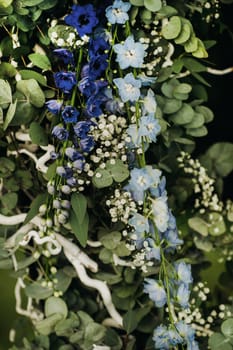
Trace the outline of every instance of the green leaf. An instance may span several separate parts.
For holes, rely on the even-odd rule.
[[[104,247],[111,250],[115,249],[118,245],[121,240],[122,236],[120,232],[116,231],[109,233],[103,236],[102,236],[100,240]]]
[[[195,137],[203,137],[207,135],[208,133],[207,127],[203,126],[199,128],[187,128],[186,131],[187,134],[192,136]]]
[[[185,50],[187,53],[191,53],[197,50],[198,48],[198,43],[199,43],[198,39],[195,35],[194,33],[193,33],[190,38],[185,44],[184,46]]]
[[[177,93],[184,94],[190,93],[192,89],[192,86],[189,84],[184,83],[180,83],[180,84],[174,87],[173,93]]]
[[[205,154],[205,157],[208,157],[212,162],[212,166],[217,174],[218,176],[225,177],[229,175],[232,172],[233,168],[232,153],[233,155],[233,143],[227,142],[218,142],[220,143],[216,143],[209,148]]]
[[[199,217],[195,217],[188,219],[188,224],[190,228],[199,233],[203,236],[208,236],[208,224],[204,220]]]
[[[229,345],[228,339],[225,338],[221,333],[217,332],[213,334],[212,334],[209,339],[208,343],[211,350],[232,350],[232,347],[230,343]]]
[[[162,4],[161,0],[144,0],[144,5],[149,11],[156,12],[160,10],[162,6]]]
[[[204,116],[200,113],[195,112],[194,115],[193,120],[191,122],[184,125],[185,128],[198,128],[202,127],[205,121]]]
[[[0,6],[4,8],[5,8],[11,5],[13,1],[14,0],[0,0]]]
[[[7,194],[1,195],[0,200],[2,204],[2,207],[8,211],[10,211],[15,208],[18,200],[18,194],[14,192],[8,192]]]
[[[187,145],[193,145],[196,143],[192,140],[187,138],[179,137],[177,137],[173,140],[176,142]]]
[[[109,171],[113,178],[116,182],[122,182],[128,178],[129,176],[129,171],[127,165],[124,164],[122,160],[118,159],[113,159],[106,162],[106,170]]]
[[[8,109],[5,120],[3,125],[3,129],[4,131],[6,130],[8,126],[11,122],[15,114],[17,102],[17,98],[14,103],[11,103]]]
[[[28,57],[33,64],[33,65],[42,69],[43,70],[50,70],[52,69],[50,61],[47,56],[43,55],[44,54],[32,53],[34,54],[30,54]]]
[[[11,175],[15,169],[15,163],[11,160],[5,157],[1,157],[0,160],[0,177],[3,178],[7,177]]]
[[[89,221],[89,217],[87,211],[84,218],[82,222],[79,221],[79,218],[78,218],[73,210],[71,210],[69,220],[71,227],[76,237],[82,246],[85,247],[86,245],[87,240],[88,236]]]
[[[94,322],[89,322],[85,328],[84,335],[85,341],[89,341],[87,342],[90,343],[91,346],[95,343],[99,342],[104,337],[106,332],[106,328],[103,326],[99,324]]]
[[[45,0],[24,0],[23,4],[25,5],[23,6],[30,6],[28,7],[32,6],[35,6],[39,4]]]
[[[180,34],[181,30],[181,20],[179,16],[172,16],[169,20],[169,22],[165,24],[162,28],[162,32],[161,33],[164,38],[168,40],[173,39],[175,39]]]
[[[57,280],[56,288],[60,291],[64,293],[66,292],[69,287],[72,280],[72,278],[68,273],[67,274],[65,269],[61,269],[63,270],[58,270],[58,271],[54,276]]]
[[[139,322],[135,316],[135,311],[133,310],[129,310],[123,317],[123,326],[128,335],[129,334],[134,331],[137,327]]]
[[[38,108],[40,108],[44,106],[45,101],[45,97],[43,92],[38,83],[35,79],[30,79],[26,80],[21,80],[17,82],[16,86],[17,90],[25,95],[30,103],[34,106]]]
[[[1,90],[0,97],[0,105],[3,105],[8,104],[12,102],[12,98],[11,87],[8,81],[6,81],[2,79],[0,79],[0,92]]]
[[[193,58],[187,57],[183,57],[182,60],[184,65],[190,72],[194,72],[199,73],[197,72],[202,72],[206,71],[206,66],[205,66],[195,59]]]
[[[200,39],[196,39],[198,40],[198,46],[196,50],[191,52],[194,57],[201,58],[207,58],[208,56],[208,54],[205,47],[203,43]]]
[[[213,246],[212,242],[211,242],[208,240],[200,239],[200,237],[194,237],[194,243],[197,248],[206,252],[211,252],[213,250]]]
[[[188,20],[184,20],[182,17],[181,21],[182,27],[181,26],[181,31],[177,38],[174,40],[176,44],[183,44],[188,41],[192,33],[192,26],[191,24]]]
[[[83,221],[84,220],[87,208],[87,200],[85,196],[83,194],[79,193],[73,193],[71,197],[71,206],[75,213],[80,223],[80,225]]]
[[[208,230],[210,234],[210,235],[215,236],[219,236],[225,233],[226,231],[226,226],[222,215],[218,213],[214,212],[213,212],[209,214],[209,222],[210,222]]]
[[[41,193],[43,194],[38,194],[32,202],[30,206],[30,210],[29,210],[25,219],[24,224],[26,224],[27,223],[37,215],[39,211],[39,208],[41,205],[46,203],[47,197],[48,196],[47,193]]]
[[[52,296],[45,301],[45,316],[48,317],[57,313],[62,315],[64,319],[67,317],[68,313],[68,309],[66,304],[64,300],[60,298]]]
[[[48,137],[45,131],[38,122],[33,122],[30,124],[29,133],[30,137],[33,143],[39,145],[44,146],[48,145]]]
[[[54,331],[54,328],[57,323],[63,318],[63,315],[61,314],[56,313],[40,321],[35,324],[35,327],[38,332],[43,335],[48,335]]]
[[[122,279],[121,275],[117,275],[110,273],[100,271],[95,274],[96,278],[100,280],[105,281],[108,283],[106,284],[112,285],[116,284],[122,281]]]
[[[194,111],[192,107],[189,104],[185,103],[184,102],[180,110],[172,115],[170,116],[170,120],[175,124],[179,125],[183,125],[188,123],[191,122],[194,116]]]
[[[41,74],[32,70],[20,70],[20,72],[19,72],[23,80],[33,79],[37,81],[40,85],[45,86],[47,86],[47,82],[45,77]]]
[[[14,66],[7,62],[2,62],[0,65],[0,77],[5,78],[10,77],[14,77],[16,75],[17,71],[15,67]]]
[[[107,170],[99,168],[97,168],[95,172],[93,178],[92,176],[92,181],[93,185],[97,188],[103,188],[108,187],[112,185],[113,181],[111,173]]]
[[[120,337],[117,333],[116,331],[111,328],[108,327],[106,331],[104,343],[110,347],[111,349],[112,350],[121,350],[123,347],[122,341]]]
[[[39,284],[39,282],[34,282],[30,284],[26,285],[25,290],[24,288],[25,293],[28,297],[32,297],[32,298],[41,300],[46,299],[52,295],[53,294],[53,290],[52,288],[44,287],[41,284],[42,280]]]
[[[132,5],[139,6],[143,6],[144,4],[144,0],[130,0],[130,2]]]
[[[233,335],[233,318],[230,318],[226,320],[222,323],[221,328],[222,333],[227,337],[232,337]]]
[[[165,104],[163,108],[163,112],[167,114],[171,114],[177,112],[182,106],[182,101],[172,98],[166,98],[165,100]]]
[[[39,8],[42,10],[47,10],[55,6],[58,2],[58,0],[43,0],[43,1],[40,5],[39,3]]]
[[[196,106],[195,110],[199,113],[200,113],[204,116],[205,122],[205,123],[209,123],[210,122],[214,119],[214,115],[213,113],[208,107],[204,106]]]
[[[10,124],[12,126],[24,124],[28,124],[37,114],[37,110],[29,101],[24,94],[18,91],[14,94],[14,99],[17,99],[17,102],[15,114]]]

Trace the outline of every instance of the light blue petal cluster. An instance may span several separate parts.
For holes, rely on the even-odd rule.
[[[129,36],[125,41],[123,44],[114,44],[113,48],[117,55],[116,61],[119,63],[121,69],[125,69],[129,67],[139,68],[142,67],[145,55],[146,55],[145,46],[145,45],[139,42],[135,42],[133,36]]]
[[[148,278],[146,278],[145,281],[144,288],[144,292],[149,294],[150,299],[154,302],[157,307],[161,307],[164,306],[167,300],[166,292],[165,291],[164,286],[162,286],[159,282],[154,279]]]
[[[129,101],[134,102],[138,100],[140,96],[140,92],[141,82],[139,79],[135,79],[133,74],[132,73],[128,73],[124,78],[117,78],[113,80],[118,89],[120,97],[121,98],[123,102],[125,102]]]
[[[132,5],[128,2],[124,2],[120,0],[115,0],[113,4],[107,7],[105,13],[106,11],[106,16],[108,20],[109,23],[114,24],[124,24],[129,18],[127,11],[128,12],[131,6]]]
[[[149,232],[149,226],[148,219],[142,215],[138,213],[134,213],[132,217],[128,220],[129,225],[131,225],[135,230],[136,235],[143,238],[145,232]]]

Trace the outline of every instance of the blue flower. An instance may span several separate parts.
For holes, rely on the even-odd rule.
[[[56,172],[58,175],[67,179],[72,177],[73,176],[73,172],[71,168],[67,166],[63,167],[64,166],[57,166],[56,171]]]
[[[139,68],[142,67],[142,66],[146,52],[145,51],[145,45],[144,45],[139,42],[135,42],[133,36],[129,36],[125,41],[124,44],[115,44],[113,47],[117,55],[116,61],[119,63],[121,69],[125,69],[129,67]]]
[[[155,117],[151,115],[147,116],[144,116],[140,118],[138,134],[139,137],[146,137],[146,139],[150,142],[156,142],[156,138],[159,133],[161,129],[161,128],[157,119],[153,118]]]
[[[50,112],[56,115],[57,114],[60,112],[61,108],[63,102],[58,100],[50,100],[45,103],[45,104],[47,108],[49,111]]]
[[[175,269],[177,273],[178,280],[183,283],[187,285],[191,283],[192,283],[193,280],[191,272],[191,265],[186,263],[182,261],[180,262],[175,263]]]
[[[166,292],[165,292],[164,288],[161,283],[157,282],[155,279],[147,278],[145,279],[144,288],[144,292],[149,294],[149,298],[153,301],[157,307],[161,307],[164,306],[167,300]]]
[[[120,0],[115,0],[113,4],[113,5],[107,7],[106,10],[106,16],[109,22],[109,23],[114,24],[118,23],[119,24],[124,24],[129,18],[127,11],[128,12],[131,6],[131,4],[127,2],[124,2]]]
[[[108,42],[102,37],[98,37],[95,39],[90,39],[89,45],[89,49],[88,51],[90,59],[91,59],[98,56],[105,56],[103,57],[107,58],[107,53],[110,48],[110,46]]]
[[[90,121],[80,121],[76,124],[75,124],[73,128],[76,135],[77,136],[82,139],[87,137],[88,131],[89,133],[91,126],[94,124]]]
[[[142,113],[143,115],[147,115],[148,114],[153,116],[154,118],[156,111],[157,107],[156,98],[155,100],[155,95],[152,89],[149,89],[146,96],[144,96],[143,101],[143,108]]]
[[[179,239],[177,230],[173,230],[169,229],[165,232],[164,237],[165,239],[167,244],[166,249],[167,253],[169,251],[173,251],[179,246],[182,244],[183,244],[183,240]]]
[[[117,87],[119,92],[119,94],[123,102],[125,102],[129,101],[133,102],[138,100],[140,96],[140,92],[141,82],[139,79],[135,79],[132,73],[128,73],[124,78],[119,78],[113,79],[113,81]]]
[[[164,350],[168,350],[174,347],[179,344],[181,344],[183,343],[183,339],[182,338],[176,330],[176,329],[173,328],[167,329],[167,327],[163,325],[159,325],[154,331],[153,336],[153,340],[155,343],[155,348],[157,349]]]
[[[75,148],[71,147],[67,147],[65,151],[66,156],[72,161],[74,161],[80,158],[81,155]]]
[[[101,89],[106,86],[107,86],[108,83],[105,81],[101,80],[93,81],[89,76],[85,76],[79,83],[79,87],[78,85],[80,91],[84,96],[89,97],[94,94],[96,95],[99,91]]]
[[[83,170],[85,163],[85,159],[83,155],[79,154],[79,156],[72,164],[74,168],[79,170]]]
[[[88,153],[94,148],[95,144],[93,137],[89,136],[80,140],[80,146],[83,152]]]
[[[98,24],[98,20],[93,6],[92,4],[88,4],[83,6],[77,5],[73,5],[71,14],[67,15],[65,18],[65,23],[74,27],[77,31],[81,37],[87,34],[93,33],[92,32],[93,28]]]
[[[189,325],[188,325],[182,321],[177,322],[175,325],[179,333],[185,340],[187,344],[187,350],[199,350],[199,348],[198,344],[195,340],[195,330]]]
[[[86,106],[86,112],[89,117],[98,117],[103,113],[102,108],[103,105],[108,99],[105,94],[100,91],[98,94],[90,96],[87,101]]]
[[[67,105],[69,106],[65,106],[64,110],[62,112],[62,117],[66,124],[67,123],[75,123],[77,122],[77,118],[79,114],[79,113],[75,107],[71,106]]]
[[[66,94],[70,93],[74,86],[77,84],[76,75],[74,72],[66,72],[62,71],[54,74],[54,78],[56,86],[63,92]]]
[[[165,197],[159,197],[155,199],[151,199],[152,203],[152,208],[153,218],[156,225],[156,226],[160,232],[164,232],[168,229],[169,214],[167,202],[167,198]]]
[[[176,300],[183,308],[187,308],[189,307],[189,303],[190,291],[185,283],[181,283],[178,288],[176,295]]]
[[[58,125],[56,125],[52,130],[52,135],[56,137],[60,140],[62,141],[67,140],[69,136],[69,132],[60,124]]]
[[[63,64],[69,65],[69,64],[73,66],[74,64],[74,57],[72,52],[66,49],[60,48],[58,49],[53,50],[54,54],[61,60],[65,63]]]
[[[134,227],[135,231],[133,234],[136,234],[138,238],[144,237],[144,234],[145,232],[149,232],[149,226],[148,219],[142,215],[138,213],[134,213],[130,219],[128,220],[128,224]]]
[[[153,238],[147,238],[145,241],[147,242],[148,246],[146,253],[146,259],[149,260],[155,259],[159,261],[160,261],[161,257],[160,250],[161,249],[159,245],[157,245]]]
[[[100,77],[101,75],[106,69],[108,67],[107,56],[103,55],[104,56],[97,56],[92,58],[89,64],[89,78],[94,80]]]

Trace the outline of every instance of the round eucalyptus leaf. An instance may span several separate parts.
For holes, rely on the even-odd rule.
[[[194,115],[194,116],[191,122],[187,124],[184,125],[185,128],[199,128],[203,125],[205,121],[204,116],[200,113],[195,112]]]
[[[63,318],[63,315],[58,313],[56,313],[36,323],[35,326],[36,330],[41,334],[46,335],[48,335],[54,331],[54,328],[57,323]]]
[[[161,0],[144,0],[144,5],[149,11],[156,12],[160,10],[162,6],[162,4]]]
[[[229,344],[228,340],[222,334],[218,332],[212,334],[209,339],[209,346],[211,350],[232,350],[232,348],[231,344]]]
[[[192,33],[192,28],[191,24],[188,21],[186,22],[184,24],[182,20],[182,24],[181,31],[177,38],[174,40],[176,44],[183,44],[185,43],[189,40]]]
[[[208,107],[204,106],[196,106],[195,109],[198,113],[200,113],[204,116],[205,122],[205,123],[209,123],[210,122],[214,119],[214,115],[213,113]]]
[[[221,328],[222,333],[227,337],[233,337],[233,318],[230,318],[226,320],[222,323]]]
[[[173,94],[174,88],[178,86],[180,84],[178,80],[176,79],[170,79],[170,80],[163,83],[161,87],[161,90],[165,96],[169,98],[173,98]]]
[[[175,124],[179,125],[183,125],[188,123],[191,122],[194,116],[194,111],[192,107],[189,104],[185,103],[184,102],[180,110],[172,115],[170,116],[170,120]]]
[[[189,84],[185,83],[180,83],[180,84],[174,87],[173,93],[177,93],[186,94],[191,92],[192,88],[193,87]]]
[[[112,185],[113,181],[111,173],[107,170],[99,168],[97,168],[95,172],[93,177],[92,178],[92,182],[95,187],[100,188],[108,187]]]
[[[16,86],[17,90],[18,91],[25,95],[28,101],[29,102],[34,106],[38,108],[40,108],[44,106],[45,101],[45,97],[43,92],[38,83],[35,79],[29,79],[25,80],[22,80],[18,81]]]
[[[51,296],[45,302],[45,316],[47,317],[51,316],[55,314],[61,314],[64,319],[67,317],[68,311],[67,305],[63,299],[57,297]]]
[[[168,40],[177,38],[181,31],[181,20],[179,16],[172,16],[169,20],[162,28],[162,36],[166,39]]]
[[[190,228],[199,233],[203,236],[208,236],[208,226],[207,222],[205,222],[202,218],[198,217],[193,217],[188,220],[188,224]]]
[[[163,112],[167,114],[171,114],[177,112],[182,106],[182,101],[175,99],[171,99],[167,98],[166,100],[165,98],[165,104],[163,108]]]
[[[194,35],[196,34],[192,34],[189,40],[185,43],[184,47],[186,52],[189,53],[191,53],[197,50],[198,48],[198,40],[196,36]]]
[[[48,143],[48,137],[44,129],[38,122],[32,122],[30,125],[29,134],[32,141],[34,143],[38,145],[46,146]]]
[[[186,132],[187,134],[192,136],[195,137],[203,137],[207,135],[208,133],[207,127],[203,126],[199,128],[192,128],[188,129],[187,127]]]
[[[208,56],[208,54],[204,45],[202,41],[201,41],[198,37],[197,42],[198,45],[196,50],[192,51],[192,55],[195,57],[200,58],[207,58]]]
[[[143,6],[144,4],[144,0],[130,0],[130,2],[132,5],[139,6]]]

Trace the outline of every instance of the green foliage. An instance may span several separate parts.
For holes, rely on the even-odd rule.
[[[216,332],[211,335],[209,339],[209,346],[211,350],[223,350],[223,349],[227,350],[231,350],[233,347],[233,319],[231,318],[230,318],[226,320],[221,324],[221,334],[220,332]]]

